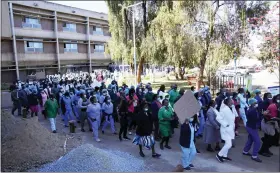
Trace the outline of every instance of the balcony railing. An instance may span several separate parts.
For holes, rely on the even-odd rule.
[[[36,24],[26,23],[22,23],[22,27],[25,28],[34,28],[41,29],[41,24]]]
[[[64,52],[78,52],[78,50],[76,49],[64,48]]]
[[[104,35],[103,31],[93,31],[93,35]]]
[[[74,28],[69,28],[63,27],[63,31],[76,32],[76,29]]]
[[[28,52],[43,52],[43,48],[33,48],[27,47],[26,50]]]

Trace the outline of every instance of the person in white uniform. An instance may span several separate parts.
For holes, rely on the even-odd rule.
[[[223,102],[220,109],[220,113],[217,115],[216,119],[221,125],[220,129],[221,137],[225,142],[224,146],[216,156],[216,157],[219,162],[224,162],[222,161],[227,160],[231,161],[232,159],[231,160],[228,156],[228,152],[229,150],[232,146],[232,140],[234,139],[235,135],[235,118],[236,116],[234,110],[232,110],[232,108],[233,102],[231,98],[226,98]]]

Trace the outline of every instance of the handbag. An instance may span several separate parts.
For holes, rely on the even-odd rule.
[[[177,115],[176,114],[175,112],[174,114],[174,118],[175,119],[171,120],[171,127],[174,128],[178,128],[179,124],[179,119]]]

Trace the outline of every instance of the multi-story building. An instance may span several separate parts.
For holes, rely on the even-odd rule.
[[[108,19],[107,14],[90,11],[49,2],[43,1],[2,1],[2,10],[1,8],[2,19],[1,51],[2,57],[1,62],[2,82],[11,82],[17,79],[24,80],[30,75],[39,71],[45,73],[45,75],[51,74],[64,73],[68,71],[91,71],[97,68],[106,68],[111,61],[110,56],[105,53],[105,44],[110,38]]]

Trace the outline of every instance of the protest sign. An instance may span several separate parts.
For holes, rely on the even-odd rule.
[[[175,112],[177,115],[181,124],[183,124],[186,118],[189,118],[198,113],[201,108],[200,105],[196,99],[191,91],[188,91],[175,103],[174,108]]]

